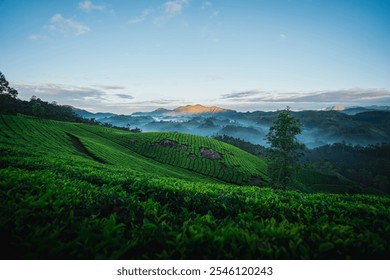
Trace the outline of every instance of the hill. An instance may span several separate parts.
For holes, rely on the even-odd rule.
[[[173,166],[176,166],[228,182],[238,184],[263,185],[268,179],[266,173],[266,165],[265,161],[259,158],[228,144],[211,139],[189,134],[166,132],[168,133],[145,133],[132,135],[130,139],[123,140],[123,145],[133,151],[142,155]]]
[[[115,126],[132,127],[138,127],[146,132],[155,132],[164,131],[189,133],[207,137],[226,134],[234,137],[238,137],[255,144],[266,145],[264,137],[272,122],[276,118],[277,112],[265,112],[259,111],[242,113],[217,107],[208,107],[200,105],[190,105],[177,108],[173,110],[159,109],[152,112],[139,112],[131,115],[109,116],[98,120]],[[360,108],[340,110],[331,110],[319,111],[309,110],[293,112],[294,116],[299,119],[302,125],[302,133],[299,140],[311,148],[344,141],[356,145],[367,145],[385,142],[390,142],[390,127],[382,124],[388,122],[390,113],[385,106],[373,106],[365,108]]]
[[[168,114],[173,115],[192,114],[199,114],[212,113],[212,114],[224,112],[230,112],[231,110],[224,109],[216,106],[209,107],[198,104],[197,105],[193,105],[181,106],[175,109],[171,112]]]
[[[99,120],[105,118],[115,117],[117,115],[113,113],[106,113],[100,112],[96,113],[92,113],[86,110],[76,108],[72,107],[72,111],[76,114],[82,117],[87,119],[91,119],[93,118],[97,120]]]
[[[2,133],[6,140],[4,144],[12,146],[16,143],[28,150],[34,155],[37,137],[41,139],[44,143],[42,152],[46,153],[48,160],[63,158],[82,159],[88,158],[103,163],[118,167],[129,168],[134,171],[153,174],[157,176],[171,177],[214,182],[213,177],[225,181],[238,184],[243,183],[242,177],[246,179],[261,177],[266,181],[264,161],[232,146],[210,139],[188,135],[168,133],[149,134],[145,133],[140,134],[97,126],[88,125],[80,123],[64,123],[48,120],[42,120],[30,117],[2,116]],[[165,145],[157,146],[153,145],[157,139],[169,141],[171,139],[187,143],[188,150],[183,152],[183,148],[167,150]],[[221,156],[213,160],[201,157],[201,149],[199,145],[203,145],[205,149],[212,149]],[[254,166],[257,162],[258,166],[251,169],[253,175],[238,165]],[[194,159],[189,155],[195,154]]]
[[[13,259],[189,259],[387,259],[390,248],[390,201],[388,197],[372,195],[307,194],[291,191],[281,192],[266,187],[240,186],[224,183],[220,179],[240,183],[233,177],[202,171],[205,164],[209,171],[218,162],[225,164],[236,177],[256,173],[266,179],[261,162],[240,150],[210,139],[176,133],[132,133],[100,126],[40,119],[32,117],[0,115],[0,196],[2,203],[0,209],[1,258]],[[188,157],[193,152],[201,165],[185,166],[194,158]],[[210,150],[219,152],[220,158]]]
[[[390,106],[368,106],[364,107],[348,107],[341,111],[343,113],[350,115],[354,115],[359,113],[377,111],[390,111]]]

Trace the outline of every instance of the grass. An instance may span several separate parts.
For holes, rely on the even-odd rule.
[[[154,146],[158,159],[154,159],[128,141],[135,140],[145,143],[154,143],[167,138],[196,148],[205,145],[221,152],[223,161],[225,153],[231,152],[232,159],[241,151],[204,139],[197,139],[187,135],[157,134],[135,134],[102,127],[44,120],[21,116],[0,116],[0,149],[1,153],[0,176],[0,226],[2,258],[29,259],[304,259],[388,259],[390,250],[390,197],[374,195],[308,194],[291,191],[277,191],[266,187],[242,186],[225,183],[226,178],[210,177],[199,169],[185,169],[185,165],[172,163],[170,158],[181,155],[181,150],[173,152],[174,148]],[[78,150],[67,133],[76,137],[84,147],[102,162]]]

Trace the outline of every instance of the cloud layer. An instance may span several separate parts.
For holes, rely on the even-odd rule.
[[[32,41],[39,41],[48,39],[48,37],[43,35],[37,34],[31,34],[27,37]]]
[[[350,89],[346,89],[322,91],[302,92],[277,92],[261,90],[256,90],[237,92],[221,95],[221,99],[242,102],[306,102],[329,103],[340,103],[359,102],[376,101],[374,100],[390,99],[390,91],[386,89],[372,89],[352,88]]]
[[[141,14],[138,16],[128,21],[128,23],[135,24],[140,23],[146,20],[146,19],[150,14],[151,16],[152,10],[150,9],[147,9],[143,10]]]
[[[94,10],[100,10],[100,11],[104,10],[104,6],[102,5],[96,5],[91,2],[93,1],[88,1],[88,0],[79,3],[79,7],[80,9],[88,12]]]
[[[346,89],[322,91],[302,92],[280,92],[261,90],[256,90],[237,92],[221,95],[219,99],[210,100],[203,105],[213,105],[241,111],[268,110],[273,110],[280,109],[286,106],[290,106],[295,110],[310,110],[321,109],[333,105],[355,106],[382,105],[390,105],[390,91],[386,89],[371,89],[353,88],[351,89]],[[19,92],[19,97],[25,100],[29,100],[31,96],[35,95],[43,100],[51,102],[55,101],[62,105],[68,105],[93,111],[105,111],[128,114],[135,111],[150,111],[160,107],[164,107],[172,109],[182,105],[192,104],[196,100],[168,99],[164,98],[148,99],[137,99],[126,87],[119,85],[106,85],[78,86],[50,83],[43,83],[39,84],[15,84],[14,86]]]
[[[181,12],[186,5],[188,5],[189,1],[190,0],[175,0],[173,1],[168,1],[163,4],[165,14],[173,16],[181,13]]]
[[[58,104],[67,105],[94,110],[107,110],[107,108],[112,108],[115,112],[115,107],[122,106],[127,106],[130,101],[135,98],[132,95],[127,93],[128,91],[125,87],[117,85],[98,85],[86,87],[60,84],[50,83],[43,83],[39,84],[15,84],[15,88],[18,90],[20,99],[29,100],[34,95],[43,100],[51,102],[55,100]]]
[[[19,97],[23,100],[30,100],[31,96],[36,96],[42,100],[50,102],[56,101],[59,105],[69,105],[94,112],[100,111],[118,113],[129,114],[136,111],[150,111],[160,107],[174,108],[182,105],[186,105],[191,102],[178,99],[170,99],[160,98],[144,100],[140,100],[133,96],[126,87],[118,85],[105,85],[79,86],[50,83],[31,84],[25,83],[13,84],[19,93]]]
[[[73,33],[78,36],[86,33],[90,31],[91,29],[87,26],[74,20],[70,18],[64,18],[60,13],[56,14],[50,19],[51,25],[49,26],[50,30],[62,32],[60,33],[66,33],[70,32]]]

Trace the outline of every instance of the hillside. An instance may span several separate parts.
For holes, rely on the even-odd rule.
[[[253,170],[253,176],[264,176],[265,163],[257,158],[231,146],[221,143],[220,147],[216,148],[220,142],[211,139],[204,144],[226,154],[226,158],[215,161],[213,166],[225,165],[225,169],[214,173],[206,169],[199,169],[202,159],[192,159],[181,153],[177,153],[172,157],[172,150],[169,151],[169,157],[165,158],[166,153],[162,154],[150,144],[138,154],[132,151],[134,145],[130,145],[135,138],[139,139],[139,143],[149,140],[148,134],[139,134],[97,126],[93,126],[79,123],[66,123],[48,120],[41,120],[31,117],[1,116],[2,126],[1,134],[4,139],[1,144],[6,147],[17,145],[27,150],[26,156],[44,152],[46,157],[49,161],[70,158],[75,161],[89,159],[120,168],[127,168],[133,171],[167,177],[181,178],[198,181],[216,182],[213,177],[234,183],[239,182],[236,176],[251,178],[251,174],[243,174],[236,171],[238,164],[249,165],[245,161],[254,160],[259,163],[261,170]],[[199,154],[199,147],[193,145],[190,149]],[[30,141],[39,137],[42,143]],[[143,152],[147,157],[141,156]],[[37,145],[42,148],[37,150]],[[156,156],[158,160],[152,160]]]
[[[200,105],[189,105],[179,107],[173,110],[160,109],[150,112],[138,112],[131,115],[119,115],[100,118],[99,121],[117,126],[130,127],[137,127],[146,132],[179,132],[195,134],[201,136],[227,135],[234,137],[238,137],[255,144],[267,145],[264,137],[272,122],[276,118],[277,112],[264,112],[260,111],[250,112],[238,112],[213,106],[209,107]],[[293,112],[294,116],[299,119],[302,125],[302,133],[299,137],[300,141],[312,148],[344,141],[356,145],[367,145],[385,142],[390,142],[390,130],[387,124],[390,118],[390,113],[384,105],[376,107],[367,107],[364,111],[355,110],[352,115],[348,108],[344,110],[330,110],[320,111],[308,110]],[[96,113],[95,118],[101,116]]]
[[[263,185],[267,181],[266,168],[266,164],[264,160],[243,151],[233,146],[211,139],[189,134],[166,132],[168,133],[145,133],[132,135],[131,139],[126,140],[122,137],[125,146],[135,152],[142,155],[173,166],[177,166],[228,182],[239,184]]]
[[[263,161],[229,145],[210,139],[177,133],[135,133],[91,125],[39,119],[31,117],[1,115],[0,120],[0,196],[2,203],[0,210],[1,258],[56,259],[291,259],[387,259],[390,248],[390,198],[382,196],[362,195],[307,194],[291,191],[276,191],[266,187],[240,186],[223,183],[222,179],[234,183],[244,183],[249,174],[259,175],[266,181]],[[217,163],[227,165],[216,173]],[[233,175],[220,177],[224,171]],[[194,165],[185,165],[195,159]],[[195,158],[188,157],[194,152]],[[316,178],[318,184],[322,178]]]

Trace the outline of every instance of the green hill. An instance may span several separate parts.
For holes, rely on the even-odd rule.
[[[136,153],[155,160],[159,162],[186,169],[231,183],[240,184],[263,185],[268,179],[266,175],[266,165],[265,161],[257,157],[228,144],[212,139],[189,134],[169,132],[149,133],[136,133],[132,135],[126,133],[117,132],[109,134],[110,139]]]
[[[207,176],[181,168],[170,165],[163,164],[150,158],[144,157],[130,150],[128,146],[128,140],[138,136],[144,136],[144,134],[138,135],[134,133],[97,126],[93,126],[79,123],[71,123],[48,120],[42,120],[30,117],[1,116],[0,120],[1,124],[2,143],[3,149],[8,147],[19,150],[23,149],[23,156],[20,160],[25,163],[28,158],[35,161],[60,163],[64,161],[80,162],[84,165],[96,165],[98,162],[101,169],[103,164],[107,167],[123,168],[144,174],[150,174],[156,177],[171,177],[180,178],[192,181],[219,182],[211,178],[213,176]],[[235,154],[238,162],[240,154],[239,151]],[[207,169],[200,173],[208,174]],[[160,161],[164,162],[163,156]],[[233,159],[233,163],[238,164]],[[261,160],[260,164],[265,164]],[[225,179],[229,181],[230,177]]]
[[[30,117],[1,116],[2,128],[1,132],[5,138],[4,144],[20,145],[34,154],[37,143],[43,147],[38,151],[47,153],[46,157],[59,158],[78,158],[88,159],[122,168],[126,168],[144,173],[150,173],[156,176],[173,177],[194,180],[204,180],[212,182],[217,182],[213,178],[236,184],[262,184],[268,179],[265,174],[266,166],[264,160],[243,151],[233,146],[211,139],[187,134],[175,133],[133,133],[126,131],[77,123],[69,123],[50,120],[41,120]]]
[[[265,162],[232,146],[209,139],[176,133],[134,133],[97,126],[32,118],[23,116],[1,116],[0,118],[0,241],[2,258],[63,259],[108,259],[270,259],[388,259],[390,248],[390,201],[389,197],[370,195],[304,194],[292,191],[283,192],[264,187],[236,185],[250,183],[251,179],[266,186]]]

